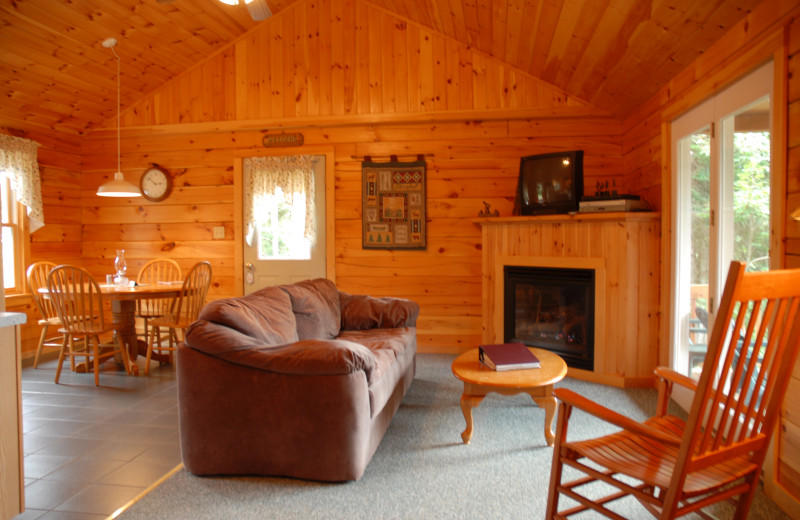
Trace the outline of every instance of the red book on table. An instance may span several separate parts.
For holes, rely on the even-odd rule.
[[[498,371],[504,371],[536,368],[540,368],[540,361],[525,345],[519,342],[512,342],[500,344],[482,345],[479,348],[479,361],[483,364],[492,369]]]

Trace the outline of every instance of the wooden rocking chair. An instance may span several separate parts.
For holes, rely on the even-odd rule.
[[[668,520],[694,512],[705,518],[711,518],[701,509],[729,498],[736,503],[735,519],[746,519],[757,486],[772,433],[780,416],[780,408],[800,347],[800,269],[746,273],[744,263],[732,262],[718,313],[713,326],[702,373],[698,382],[665,368],[658,368],[659,400],[655,416],[641,424],[565,389],[554,390],[560,402],[546,518],[565,518],[591,509],[613,519],[624,518],[607,507],[610,502],[633,495],[655,517]],[[619,432],[595,439],[567,442],[568,420],[575,407],[623,429]],[[687,421],[667,414],[668,399],[675,384],[696,390]],[[579,488],[599,480],[616,488],[613,494],[600,498],[587,497],[597,486],[589,490]],[[578,469],[585,477],[566,483],[561,483],[563,465]],[[569,509],[557,512],[561,495],[578,503]]]

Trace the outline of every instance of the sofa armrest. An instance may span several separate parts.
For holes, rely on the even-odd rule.
[[[410,300],[390,297],[374,297],[366,295],[352,295],[339,290],[342,321],[341,326],[342,330],[361,330],[377,328],[415,327],[420,308],[418,304]]]
[[[367,347],[347,340],[306,340],[280,345],[266,345],[258,340],[227,327],[200,319],[191,325],[187,331],[184,348],[190,348],[229,362],[275,373],[303,375],[341,375],[363,370],[369,382],[376,363],[374,355]]]

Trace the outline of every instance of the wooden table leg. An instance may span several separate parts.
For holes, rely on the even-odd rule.
[[[485,396],[485,393],[477,392],[475,386],[470,384],[465,383],[464,393],[462,394],[460,402],[466,425],[466,428],[461,435],[464,444],[469,444],[471,440],[473,432],[473,423],[472,408],[476,407],[481,403]]]
[[[553,430],[553,425],[557,404],[557,400],[552,394],[552,386],[537,388],[528,392],[538,407],[545,410],[544,429],[545,438],[548,446],[553,446],[555,438]]]
[[[128,350],[129,356],[131,363],[132,373],[138,376],[138,367],[135,362],[139,354],[146,357],[147,349],[147,342],[138,339],[136,334],[135,323],[135,318],[136,302],[132,300],[120,300],[116,299],[112,301],[112,309],[116,334],[118,334],[123,344]],[[159,354],[153,353],[152,360],[162,363],[169,364],[171,361],[169,354]]]
[[[115,333],[119,336],[123,347],[127,349],[130,361],[132,374],[138,375],[138,367],[135,362],[138,356],[139,351],[138,340],[136,336],[135,323],[135,301],[131,300],[118,300],[114,299],[111,304],[114,320]]]

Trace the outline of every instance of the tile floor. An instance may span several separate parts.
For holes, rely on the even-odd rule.
[[[41,361],[37,370],[25,365],[22,370],[23,433],[26,511],[14,520],[105,519],[133,499],[180,463],[178,432],[176,377],[174,367],[151,364],[150,376],[131,377],[118,369],[112,360],[104,364],[99,387],[95,387],[92,373],[84,374],[73,373],[65,365],[59,385],[53,383],[57,360]],[[144,359],[139,356],[138,365],[143,375]]]

